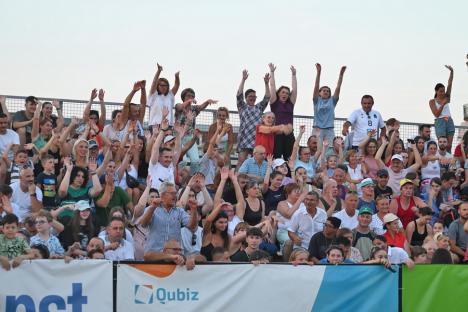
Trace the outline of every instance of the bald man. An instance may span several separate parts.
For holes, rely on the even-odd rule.
[[[244,161],[240,169],[239,168],[239,173],[247,174],[250,178],[254,179],[261,184],[266,174],[267,165],[265,148],[261,145],[259,145],[254,148],[253,152],[253,156]]]
[[[34,174],[32,168],[27,168],[20,171],[20,177],[19,181],[15,182],[10,185],[13,191],[11,201],[19,207],[19,211],[13,211],[14,214],[18,216],[21,223],[28,214],[35,213],[43,208],[42,201],[42,191],[34,183]]]
[[[183,248],[177,240],[169,240],[165,242],[162,252],[158,252],[150,251],[144,254],[144,261],[162,261],[172,263],[179,265],[186,265],[187,270],[192,270],[195,265],[195,257],[188,257],[186,260],[183,254]]]

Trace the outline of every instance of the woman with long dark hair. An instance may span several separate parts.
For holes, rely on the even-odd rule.
[[[202,244],[201,253],[208,261],[212,261],[212,252],[213,248],[218,247],[222,247],[228,250],[231,242],[230,234],[229,236],[228,231],[228,216],[221,209],[224,203],[221,203],[214,208],[212,212],[208,215],[205,221],[203,228],[203,239]]]
[[[293,120],[294,108],[297,97],[297,86],[296,69],[291,65],[292,83],[292,88],[282,86],[278,89],[276,89],[275,79],[274,75],[276,68],[272,63],[269,64],[270,72],[270,93],[271,91],[270,105],[271,111],[275,114],[276,120],[276,125],[285,125],[288,130],[275,136],[274,149],[274,158],[282,158],[287,161],[291,155],[295,140],[293,132]]]
[[[452,88],[453,76],[453,68],[448,65],[444,65],[450,72],[448,81],[447,88],[441,83],[437,83],[435,87],[435,93],[434,98],[429,101],[429,105],[432,112],[435,118],[434,124],[437,138],[441,136],[446,136],[448,141],[447,150],[449,152],[451,152],[453,137],[455,132],[455,128],[453,120],[451,116],[450,110],[449,106]]]
[[[85,253],[86,248],[91,238],[95,237],[97,233],[97,229],[94,220],[89,203],[89,201],[81,200],[76,203],[74,213],[68,224],[66,224],[63,232],[59,236],[63,246],[66,251],[73,244],[77,243],[76,247],[80,247],[78,248]],[[76,252],[75,255],[79,255]]]

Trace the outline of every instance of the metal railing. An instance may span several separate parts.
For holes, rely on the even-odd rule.
[[[87,101],[79,100],[37,97],[42,101],[49,101],[58,100],[61,104],[64,117],[67,118],[76,117],[81,118]],[[313,116],[303,115],[294,115],[294,132],[298,134],[300,125],[305,125],[306,131],[301,141],[301,145],[305,145],[308,137],[312,134],[313,126]],[[201,131],[206,132],[211,124],[215,122],[216,118],[216,109],[206,109],[200,113],[196,119],[197,126]],[[400,132],[400,136],[406,143],[406,139],[415,137],[418,133],[418,127],[424,123],[407,122],[401,121]],[[21,96],[5,95],[6,99],[6,104],[10,114],[24,109],[25,100],[26,96]],[[123,103],[111,102],[105,102],[106,108],[106,120],[110,123],[112,111],[121,108]],[[229,111],[229,121],[233,126],[235,134],[239,127],[240,121],[238,111]],[[341,135],[341,130],[346,118],[335,118],[334,125],[335,135]],[[456,126],[454,143],[460,132],[464,134],[468,127]],[[100,106],[98,102],[95,102],[91,108],[100,111]],[[145,120],[149,120],[149,109],[146,110]],[[433,125],[430,132],[435,136],[435,131]],[[401,116],[389,116],[399,119]]]

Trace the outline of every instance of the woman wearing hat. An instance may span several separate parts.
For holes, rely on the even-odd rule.
[[[414,186],[412,181],[408,179],[402,179],[400,182],[400,195],[396,197],[391,201],[390,206],[390,212],[397,215],[401,220],[404,230],[410,222],[414,221],[418,214],[418,207],[422,207],[427,206],[419,197],[414,196],[413,190]]]
[[[383,222],[386,229],[384,236],[387,240],[387,243],[389,246],[402,248],[409,254],[411,253],[409,245],[404,232],[401,229],[399,225],[399,219],[396,215],[392,213],[388,213],[384,218]]]

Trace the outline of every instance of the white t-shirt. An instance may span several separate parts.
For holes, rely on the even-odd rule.
[[[408,259],[409,258],[408,254],[404,249],[397,247],[388,247],[388,252],[387,250],[388,256],[388,258],[391,264],[400,264],[405,263]]]
[[[387,167],[387,170],[389,175],[389,179],[387,185],[388,186],[392,189],[394,197],[400,195],[400,181],[405,178],[406,174],[409,172],[413,172],[413,170],[409,168],[402,169],[399,173],[395,173],[391,168],[392,167]]]
[[[378,130],[385,126],[384,121],[381,116],[379,112],[372,110],[368,113],[367,113],[361,108],[352,112],[347,121],[351,123],[354,135],[353,136],[352,145],[357,146],[367,137],[367,133],[372,130],[377,130],[377,135],[373,138],[377,139]]]
[[[243,221],[236,215],[234,215],[233,219],[230,221],[228,221],[228,234],[232,236],[234,235],[234,232],[236,225]]]
[[[172,126],[174,123],[173,109],[175,104],[175,100],[174,96],[171,91],[166,95],[158,94],[156,90],[152,95],[149,96],[148,101],[150,110],[149,121],[148,125],[152,125],[161,124],[162,120],[162,108],[167,107],[169,111],[168,117],[169,123]]]
[[[103,127],[103,135],[110,140],[118,140],[122,142],[124,138],[125,134],[126,130],[125,132],[126,127],[122,128],[124,129],[118,130],[117,131],[111,126],[113,125],[109,124]]]
[[[149,175],[152,177],[152,182],[151,187],[157,189],[158,191],[160,187],[163,182],[168,182],[175,183],[174,171],[174,167],[172,163],[167,167],[162,166],[159,162],[155,165],[150,162],[148,170]]]
[[[4,134],[0,134],[0,155],[2,155],[4,151],[9,144],[14,144],[19,145],[20,143],[19,136],[17,133],[10,129],[6,129],[6,133]],[[8,160],[13,160],[13,156],[14,156],[12,151],[10,148],[10,151],[8,155]]]
[[[11,202],[17,205],[15,211],[15,206],[13,206],[13,212],[19,219],[21,223],[24,219],[31,213],[31,199],[28,191],[23,192],[20,187],[20,181],[11,184],[10,186],[13,191],[11,199]],[[43,195],[41,189],[36,186],[36,197],[39,202],[42,202]]]
[[[354,216],[349,216],[346,212],[344,208],[338,212],[334,213],[333,216],[338,218],[342,221],[341,222],[340,228],[348,228],[348,229],[352,230],[358,226],[358,212],[356,209]]]

